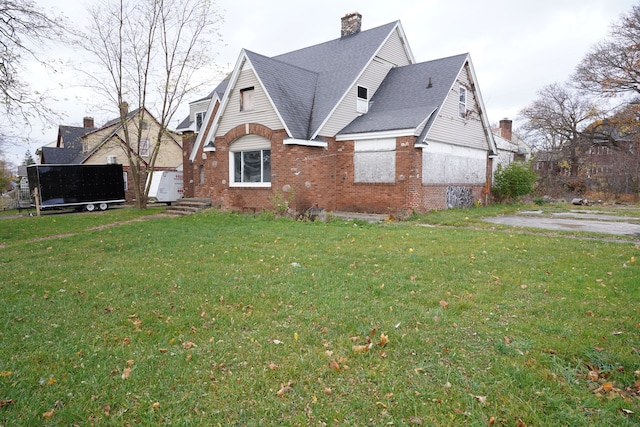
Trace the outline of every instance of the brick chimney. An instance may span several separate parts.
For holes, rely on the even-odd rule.
[[[83,119],[83,127],[86,128],[90,129],[94,128],[94,119],[93,117],[85,116]]]
[[[362,16],[359,12],[354,12],[345,15],[341,19],[341,38],[349,35],[355,34],[361,31]]]
[[[500,136],[505,139],[511,141],[512,139],[512,120],[506,119],[505,117],[505,119],[499,121],[500,131]]]

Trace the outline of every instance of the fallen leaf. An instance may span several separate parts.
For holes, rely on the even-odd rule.
[[[605,392],[609,392],[613,390],[613,383],[609,382],[607,382],[602,385],[602,390]]]
[[[110,411],[111,409],[110,404],[105,404],[103,408],[103,413],[108,416],[110,415]]]
[[[280,366],[272,362],[272,364],[271,362],[268,366],[268,368],[271,370],[276,370],[280,368]]]
[[[1,401],[0,399],[0,408],[16,403],[14,399],[10,399],[4,400],[6,399],[2,399]]]
[[[52,411],[44,412],[42,415],[44,418],[49,419],[53,417],[55,411],[54,410],[50,410]]]
[[[290,381],[285,385],[286,384],[281,384],[281,388],[277,391],[277,396],[283,396],[283,395],[292,391],[293,391],[293,388],[291,386],[292,382]]]
[[[439,303],[439,305],[445,309],[448,309],[449,305],[449,303],[447,301],[443,300],[442,299]]]
[[[474,398],[484,405],[486,405],[487,396],[473,396]]]
[[[620,411],[625,414],[629,415],[634,414],[634,412],[630,410],[624,408],[620,408]]]
[[[369,351],[372,346],[372,343],[365,345],[356,345],[352,346],[352,350],[357,353],[364,353]]]
[[[505,336],[504,338],[504,342],[507,344],[511,344],[511,339]]]
[[[495,417],[493,416],[491,416],[488,423],[490,425],[488,426],[493,426],[495,423]]]
[[[332,394],[332,389],[328,387],[325,387],[324,392],[325,394],[330,395]]]
[[[193,342],[188,341],[183,343],[182,342],[182,347],[186,349],[190,349],[198,346],[193,343]]]
[[[7,371],[3,372],[0,372],[0,377],[8,377],[12,375],[12,371]]]
[[[410,424],[417,425],[422,425],[422,419],[414,416],[415,417],[411,417],[409,421],[410,421]]]
[[[380,340],[378,343],[379,346],[384,346],[389,343],[389,339],[388,336],[382,333],[381,332]]]
[[[336,360],[332,360],[328,365],[330,369],[337,371],[335,372],[340,372],[341,370],[341,368],[339,364]]]
[[[160,405],[160,403],[158,402],[154,402],[152,405],[152,409],[155,410],[159,409]]]
[[[594,312],[590,310],[589,309],[586,313],[586,315],[592,317],[594,316]]]
[[[126,363],[127,366],[132,366],[134,364],[134,360],[127,360]]]
[[[131,373],[131,369],[129,368],[125,368],[121,376],[123,380],[125,380],[129,378]]]
[[[523,423],[525,422],[521,420],[518,420],[516,424],[516,427],[527,427],[526,424],[527,423]]]

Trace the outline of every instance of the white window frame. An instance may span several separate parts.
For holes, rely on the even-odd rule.
[[[357,85],[356,92],[356,109],[357,113],[365,114],[368,112],[369,102],[369,88],[361,85]],[[364,92],[365,97],[361,97],[361,88]]]
[[[138,154],[142,157],[149,157],[150,155],[150,140],[147,138],[142,138],[140,141],[139,149],[139,153]]]
[[[194,119],[195,125],[195,132],[199,132],[202,127],[204,123],[204,119],[206,114],[206,110],[201,112],[196,112],[195,115]]]
[[[248,149],[250,150],[234,151],[229,151],[230,173],[229,183],[231,187],[271,187],[271,149]],[[245,158],[245,153],[256,153],[260,152],[260,173],[261,181],[236,181],[236,155],[240,155],[241,168],[240,177],[244,176]],[[265,171],[265,159],[268,158],[269,168],[268,172]],[[265,182],[265,178],[269,180]]]
[[[460,86],[459,89],[459,117],[464,118],[466,117],[467,113],[467,90],[464,86]]]
[[[246,88],[240,89],[239,97],[240,103],[240,111],[242,112],[253,111],[255,108],[255,87],[251,86]]]

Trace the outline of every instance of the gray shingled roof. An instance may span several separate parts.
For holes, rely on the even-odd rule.
[[[288,112],[294,111],[298,106],[298,96],[275,99],[276,107],[281,113],[287,125],[296,138],[308,138],[317,131],[343,96],[353,83],[397,24],[397,21],[388,24],[313,46],[276,56],[271,59],[297,67],[301,73],[295,77],[287,75],[297,80],[288,85],[287,90],[295,90],[297,94],[303,94],[306,109],[310,89],[307,85],[313,79],[301,70],[318,74],[315,89],[311,114],[311,120],[308,125],[294,122],[304,118],[306,111],[302,114],[289,116]],[[275,88],[265,83],[267,92],[271,93]],[[308,129],[307,134],[298,134],[299,130]],[[294,72],[292,68],[286,71]],[[277,82],[276,78],[270,84]],[[298,88],[293,87],[297,82]]]
[[[368,113],[357,118],[343,129],[339,134],[346,134],[385,131],[416,128],[431,116],[425,127],[423,134],[427,132],[436,115],[432,113],[444,103],[454,82],[468,57],[467,53],[431,61],[399,67],[391,69],[384,81],[371,99]],[[428,87],[430,79],[432,87]]]
[[[65,148],[49,147],[41,147],[41,162],[44,164],[79,164],[83,156],[81,151],[79,152],[74,149]],[[80,160],[77,158],[80,157]]]
[[[307,139],[311,136],[309,126],[314,105],[315,90],[319,77],[318,73],[306,70],[293,65],[245,50],[247,57],[253,66],[256,73],[261,80],[267,92],[276,106],[291,134],[295,138]]]
[[[217,87],[206,96],[190,103],[190,104],[206,100],[209,100],[213,98],[214,94],[217,94],[218,98],[222,99],[228,85],[229,81],[229,76],[228,76],[220,82]],[[190,130],[191,126],[193,122],[189,113],[180,123],[176,128],[176,131],[186,130]]]

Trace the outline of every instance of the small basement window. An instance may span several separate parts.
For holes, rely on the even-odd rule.
[[[254,110],[254,87],[249,87],[240,90],[240,111],[250,111]]]
[[[368,101],[368,88],[361,86],[357,86],[357,100],[356,109],[358,113],[366,114],[368,111],[369,102]]]

